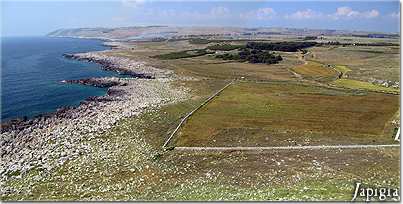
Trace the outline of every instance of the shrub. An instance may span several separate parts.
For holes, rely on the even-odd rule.
[[[220,58],[224,60],[248,61],[250,63],[260,63],[271,64],[275,64],[282,60],[282,57],[279,55],[275,55],[274,53],[267,51],[257,50],[253,50],[245,48],[236,54],[233,54],[227,53],[220,55],[216,55],[217,58]]]
[[[214,50],[227,51],[243,48],[245,48],[245,45],[240,45],[224,44],[215,44],[217,45],[212,45],[207,47],[207,49]]]
[[[209,52],[204,49],[197,49],[195,50],[188,50],[176,52],[173,52],[165,54],[153,56],[153,58],[156,58],[166,60],[176,59],[194,57],[201,56],[207,54],[211,54],[214,52]]]
[[[266,50],[277,51],[294,52],[298,51],[298,50],[314,46],[318,43],[314,42],[280,42],[274,43],[256,42],[249,42],[246,44],[246,48],[258,50]]]
[[[207,39],[201,38],[191,38],[190,40],[189,38],[189,43],[194,44],[207,44],[211,42]]]

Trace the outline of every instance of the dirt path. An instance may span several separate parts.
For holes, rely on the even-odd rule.
[[[266,147],[175,147],[175,150],[180,151],[253,151],[274,150],[299,150],[320,149],[354,149],[375,148],[399,148],[401,144],[390,144],[386,145],[330,145],[308,146],[288,146]]]

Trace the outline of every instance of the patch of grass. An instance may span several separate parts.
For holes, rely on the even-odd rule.
[[[291,54],[278,52],[283,58],[282,63],[268,65],[264,64],[255,64],[239,62],[228,62],[208,56],[203,56],[195,58],[189,58],[177,60],[167,61],[172,68],[174,70],[178,73],[199,77],[205,77],[215,79],[231,79],[244,77],[245,79],[252,80],[290,80],[296,77],[287,69],[298,64],[298,60],[296,56]]]
[[[399,148],[395,149],[348,149],[341,151],[330,150],[280,151],[269,151],[256,153],[238,152],[173,152],[167,159],[175,163],[175,166],[194,164],[195,166],[189,169],[188,173],[180,178],[187,180],[187,185],[173,185],[165,192],[159,195],[162,198],[170,200],[277,200],[292,200],[296,201],[307,200],[338,200],[351,201],[355,182],[359,181],[367,185],[399,188],[399,162]],[[379,165],[376,161],[383,161],[384,165]]]
[[[399,94],[401,90],[393,88],[389,87],[385,87],[380,85],[373,84],[369,82],[365,82],[356,80],[348,79],[338,79],[335,81],[331,83],[333,84],[340,87],[352,89],[360,89],[370,91],[382,92],[395,94]]]
[[[212,54],[214,52],[209,52],[204,49],[197,49],[193,50],[188,50],[176,52],[173,52],[165,54],[153,56],[153,58],[155,58],[163,60],[168,60],[184,58],[188,58],[200,56],[208,54]]]
[[[309,61],[306,62],[308,63],[301,65],[299,65],[291,69],[297,73],[302,75],[308,78],[332,78],[336,76],[337,74],[333,68],[329,67],[325,67],[324,65],[317,62]]]
[[[314,42],[301,42],[289,41],[285,41],[283,42],[272,42],[268,43],[262,42],[248,42],[246,45],[247,48],[263,50],[278,51],[291,52],[295,52],[299,50],[314,46],[318,43]]]
[[[18,170],[17,170],[15,171],[14,171],[10,173],[7,174],[8,177],[17,176],[18,176],[22,173]]]
[[[85,162],[69,162],[41,181],[32,183],[32,177],[26,177],[13,184],[22,192],[3,196],[2,200],[85,200],[113,201],[120,200],[231,200],[342,200],[350,201],[355,180],[370,186],[377,186],[399,188],[400,184],[399,175],[399,148],[394,149],[348,149],[341,151],[329,151],[313,150],[298,151],[294,150],[286,151],[275,151],[256,153],[228,152],[221,153],[215,152],[189,152],[183,153],[173,151],[165,154],[156,162],[137,160],[128,160],[120,157],[129,154],[139,154],[133,149],[128,149],[124,155],[116,154],[117,151],[108,151],[109,162],[102,158],[90,158]],[[106,141],[108,145],[118,142],[120,146],[129,141]],[[146,164],[150,168],[140,168]],[[126,146],[134,146],[132,142]],[[378,165],[381,160],[383,165]],[[160,164],[155,167],[154,163]]]
[[[170,189],[167,193],[169,200],[180,200],[184,201],[188,200],[199,201],[320,201],[322,200],[343,201],[351,200],[349,195],[351,190],[348,182],[346,181],[329,182],[329,181],[324,182],[318,181],[310,181],[308,182],[303,182],[296,185],[291,188],[281,187],[280,186],[264,188],[251,188],[227,185],[217,185],[217,183],[211,183],[200,185],[187,186],[186,188],[176,188]]]
[[[388,144],[393,142],[389,135],[385,136],[384,131],[385,125],[397,110],[399,106],[398,96],[375,93],[362,94],[358,95],[351,91],[345,91],[305,85],[286,83],[273,83],[260,84],[250,83],[238,83],[229,87],[207,105],[194,114],[182,128],[177,137],[177,146],[282,146],[293,145],[368,144]]]
[[[347,67],[348,66],[342,65],[335,65],[335,69],[340,72],[344,75],[347,73],[351,71],[352,70]]]
[[[349,78],[361,81],[369,81],[374,78],[383,80],[398,81],[400,80],[400,51],[394,47],[384,47],[380,46],[374,47],[367,47],[353,46],[349,47],[331,46],[324,46],[318,47],[309,48],[310,54],[306,55],[308,60],[316,60],[324,64],[341,64],[346,66],[351,70],[348,74]]]

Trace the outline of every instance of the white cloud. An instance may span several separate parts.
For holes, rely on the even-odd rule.
[[[367,18],[374,18],[379,16],[380,14],[378,10],[373,9],[373,10],[363,13],[363,16]]]
[[[286,15],[285,18],[290,19],[294,19],[298,20],[305,19],[313,19],[318,18],[324,16],[321,13],[317,12],[314,11],[310,9],[305,9],[307,10],[296,11],[296,12],[289,15]]]
[[[260,8],[262,9],[258,9],[256,13],[257,18],[259,19],[272,18],[275,14],[274,10],[271,8]]]
[[[336,11],[335,15],[338,16],[344,16],[351,17],[359,15],[359,12],[353,10],[349,7],[340,7],[336,9]]]
[[[375,18],[379,16],[380,15],[379,11],[374,9],[367,11],[362,11],[362,12],[351,9],[353,8],[347,7],[341,7],[337,8],[335,13],[330,15],[329,16],[334,19],[347,18]]]
[[[262,20],[269,19],[273,18],[276,14],[276,13],[274,10],[274,9],[268,7],[266,8],[262,8],[252,11],[247,12],[245,13],[241,13],[240,16],[241,18],[248,19],[255,19]]]
[[[365,11],[358,11],[353,9],[349,7],[338,7],[334,13],[324,13],[316,11],[315,11],[311,9],[300,10],[293,13],[282,16],[286,19],[298,20],[319,19],[331,19],[335,20],[358,19],[365,19],[376,18],[380,16],[380,12],[379,11],[374,9]],[[397,14],[393,14],[394,16]]]

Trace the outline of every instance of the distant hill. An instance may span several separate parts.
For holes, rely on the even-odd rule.
[[[64,29],[59,29],[48,34],[48,36],[55,37],[93,38],[111,40],[135,40],[166,39],[188,38],[197,37],[219,37],[235,39],[249,37],[262,37],[272,35],[285,35],[300,36],[339,35],[377,37],[398,37],[398,34],[372,33],[368,32],[339,30],[321,29],[309,29],[287,28],[280,28],[272,27],[268,28],[264,27],[254,28],[228,27],[182,27],[160,26],[136,26],[134,27],[100,28],[86,28]]]

